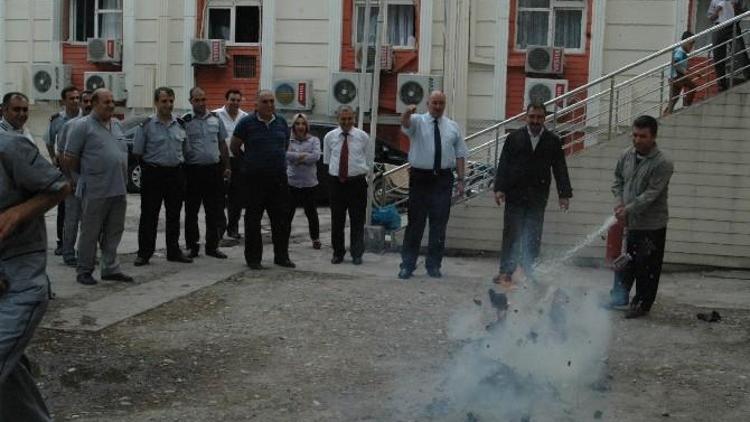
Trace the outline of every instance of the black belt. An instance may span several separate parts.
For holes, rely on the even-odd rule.
[[[146,162],[140,164],[143,167],[157,169],[179,169],[183,167],[183,164],[179,164],[176,166],[165,166],[149,163],[144,163]]]
[[[432,169],[423,169],[411,167],[410,170],[412,172],[421,175],[452,175],[453,171],[452,169],[441,169],[437,171],[436,171]]]

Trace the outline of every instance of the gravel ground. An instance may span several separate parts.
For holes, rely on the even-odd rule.
[[[108,421],[484,421],[501,420],[475,413],[430,412],[429,405],[446,367],[467,344],[449,334],[451,322],[459,311],[475,307],[484,324],[493,318],[486,298],[487,278],[468,271],[437,281],[420,277],[403,284],[391,275],[369,275],[273,269],[242,273],[96,333],[39,330],[29,352],[40,368],[39,384],[57,420]],[[699,308],[662,292],[658,302],[649,318],[626,322],[618,311],[606,313],[603,321],[611,328],[598,385],[578,391],[550,413],[532,412],[529,420],[696,421],[747,421],[750,414],[750,335],[750,310],[735,306]],[[607,291],[598,280],[609,275],[604,271],[575,268],[588,292],[601,295]],[[716,309],[724,318],[716,324],[697,320],[694,314]],[[716,291],[734,286],[716,279]],[[671,280],[665,280],[667,292],[675,290]]]

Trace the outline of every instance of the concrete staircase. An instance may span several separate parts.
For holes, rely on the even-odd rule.
[[[670,185],[669,199],[670,211],[665,262],[732,267],[750,267],[750,84],[744,84],[661,119],[657,144],[675,162],[675,172]],[[557,256],[581,241],[604,222],[611,213],[614,201],[610,190],[615,163],[621,152],[631,144],[627,130],[612,141],[590,146],[568,160],[574,192],[570,212],[559,212],[553,188],[546,216],[543,241],[543,256]],[[447,247],[453,249],[499,251],[502,237],[502,209],[494,204],[492,192],[488,191],[473,199],[453,208],[447,236]],[[604,259],[604,242],[602,238],[580,252],[580,257]]]

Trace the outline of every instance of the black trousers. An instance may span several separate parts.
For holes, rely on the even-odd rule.
[[[646,311],[650,309],[656,297],[663,262],[666,234],[666,228],[655,230],[628,230],[626,244],[627,253],[633,258],[623,271],[621,282],[624,292],[629,292],[635,280],[636,292],[631,303],[639,305]]]
[[[181,251],[179,246],[180,226],[180,215],[185,193],[185,179],[183,167],[163,167],[144,164],[142,168],[141,211],[138,234],[138,241],[139,245],[138,256],[147,259],[154,255],[159,215],[162,202],[164,203],[166,218],[166,245],[168,257],[180,255]]]
[[[319,225],[319,219],[315,199],[316,187],[298,188],[290,186],[290,195],[291,203],[289,217],[290,226],[297,208],[300,204],[303,208],[308,221],[308,226],[310,238],[313,240],[318,240],[320,232]]]
[[[209,252],[217,250],[220,236],[223,199],[223,166],[219,163],[210,165],[185,165],[186,180],[185,221],[185,236],[187,248],[194,251],[199,251],[200,232],[198,221],[198,214],[202,204],[205,212],[205,224],[206,230],[205,239],[205,250]]]
[[[539,257],[546,204],[530,204],[525,201],[510,201],[505,203],[503,238],[501,255],[500,272],[504,274],[513,274],[519,262],[526,274],[531,275],[533,270],[533,263]]]
[[[290,229],[289,220],[289,191],[286,174],[282,172],[273,173],[267,172],[244,172],[244,188],[246,208],[244,217],[245,231],[245,259],[247,264],[259,264],[262,258],[263,246],[261,232],[261,222],[264,211],[268,214],[271,223],[272,239],[274,250],[274,258],[275,262],[285,261],[289,259],[288,249]]]
[[[231,156],[230,160],[232,175],[228,183],[223,184],[222,208],[226,208],[226,214],[222,211],[220,217],[220,238],[227,232],[234,233],[238,232],[239,222],[242,212],[243,204],[242,183],[243,177],[241,163],[241,158]]]
[[[428,250],[425,264],[426,268],[439,270],[441,266],[445,244],[446,227],[449,220],[453,182],[453,175],[451,170],[445,170],[436,175],[428,170],[410,169],[408,212],[408,224],[406,228],[401,253],[402,260],[401,268],[411,271],[415,269],[417,260],[426,223],[429,218]]]
[[[62,246],[62,242],[64,230],[65,214],[65,201],[61,201],[57,207],[56,226],[57,244],[58,248]]]
[[[733,38],[733,34],[736,38],[741,32],[740,24],[734,25],[734,33],[732,24],[715,32],[713,36],[713,45],[717,46],[713,51],[713,55],[714,65],[719,87],[722,91],[729,88],[729,80],[733,75],[726,75],[728,67],[736,72],[743,71],[746,80],[750,80],[750,66],[743,37],[738,37],[733,43],[729,41]],[[727,59],[728,53],[730,46],[733,53],[732,57]]]
[[[353,258],[360,258],[364,252],[364,228],[366,216],[367,198],[367,178],[363,175],[349,178],[343,184],[337,177],[331,176],[329,185],[330,193],[331,222],[332,230],[331,234],[334,257],[342,257],[346,254],[345,241],[345,231],[346,217],[348,212],[350,224],[350,253]]]

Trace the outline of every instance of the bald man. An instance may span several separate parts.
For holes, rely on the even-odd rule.
[[[401,117],[401,129],[410,139],[410,147],[408,157],[411,166],[408,207],[408,222],[402,248],[402,261],[398,278],[409,279],[415,269],[420,246],[427,220],[429,219],[428,251],[425,265],[428,276],[439,279],[442,275],[440,269],[444,250],[446,227],[449,218],[453,186],[455,182],[458,196],[464,196],[464,182],[465,160],[468,150],[460,129],[456,122],[444,116],[446,98],[443,92],[433,91],[428,100],[428,113],[416,114],[416,106],[411,104]]]

